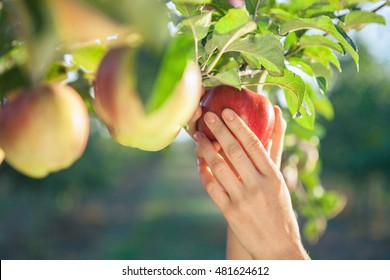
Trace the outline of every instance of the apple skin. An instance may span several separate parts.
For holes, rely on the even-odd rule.
[[[94,92],[95,96],[94,105],[95,111],[99,117],[106,125],[113,139],[123,146],[136,148],[147,151],[157,151],[162,149],[169,145],[176,137],[184,125],[186,125],[198,107],[202,92],[201,72],[198,65],[193,62],[189,62],[186,67],[180,80],[176,85],[172,93],[159,108],[150,112],[146,112],[144,105],[137,91],[134,79],[134,67],[136,67],[134,56],[137,49],[127,46],[122,46],[110,50],[101,62],[96,77],[94,84]]]
[[[114,21],[103,13],[86,4],[79,1],[71,0],[49,0],[47,3],[54,22],[54,25],[58,33],[58,38],[62,43],[71,45],[73,44],[94,42],[97,39],[104,39],[111,35],[127,34],[132,30],[128,27],[120,24]]]
[[[0,165],[1,165],[5,157],[5,155],[4,151],[0,148]]]
[[[69,86],[57,84],[52,84],[33,89],[24,89],[11,95],[7,104],[0,108],[0,147],[4,150],[7,163],[20,172],[34,178],[42,178],[53,172],[69,167],[82,155],[85,149],[89,135],[89,115],[82,98]]]
[[[210,140],[215,141],[216,139],[212,132],[209,129],[204,120],[204,114],[210,111],[215,113],[221,118],[222,112],[224,109],[229,108],[236,112],[256,135],[265,147],[273,131],[275,120],[275,115],[272,103],[264,96],[245,88],[239,90],[233,87],[225,85],[221,85],[207,90],[201,100],[200,104],[202,108],[202,115],[197,123],[197,129],[205,134]]]

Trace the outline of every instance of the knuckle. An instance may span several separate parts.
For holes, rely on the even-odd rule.
[[[243,151],[241,147],[236,143],[229,145],[226,150],[228,156],[233,159],[238,160],[242,159],[243,157]]]
[[[216,173],[223,173],[225,169],[225,165],[223,161],[220,159],[216,158],[212,160],[210,164],[211,169]]]
[[[247,148],[251,151],[255,151],[254,152],[261,150],[261,147],[260,140],[253,136],[251,136],[248,140],[246,144]]]

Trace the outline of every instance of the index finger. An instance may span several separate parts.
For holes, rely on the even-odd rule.
[[[261,173],[266,174],[270,172],[273,168],[274,164],[270,158],[265,148],[259,139],[252,131],[242,119],[232,110],[227,108],[222,112],[222,116],[227,126],[241,144],[244,149],[254,165]]]

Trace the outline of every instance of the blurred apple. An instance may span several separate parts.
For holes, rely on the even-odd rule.
[[[5,155],[4,151],[0,148],[0,165],[1,165],[4,159]]]
[[[92,7],[77,0],[50,0],[48,3],[60,40],[68,44],[83,43],[100,39],[105,39],[109,36],[127,33],[130,31],[130,27],[119,24],[103,13],[97,10]]]
[[[82,155],[86,146],[89,134],[89,119],[88,112],[82,99],[77,92],[67,85],[52,84],[33,89],[25,89],[13,94],[8,103],[0,108],[0,144],[6,155],[6,162],[20,172],[31,177],[38,178],[44,177],[51,173],[68,167]]]
[[[273,104],[264,96],[245,88],[239,90],[233,87],[225,85],[221,85],[207,90],[201,100],[202,114],[197,123],[198,130],[204,132],[209,139],[215,141],[215,137],[209,129],[204,121],[204,114],[210,111],[216,113],[220,118],[225,108],[229,108],[236,112],[256,135],[265,146],[267,144],[273,130],[275,119]]]
[[[146,110],[142,100],[136,87],[135,74],[136,61],[135,57],[136,49],[128,46],[114,48],[109,51],[100,64],[94,85],[95,99],[94,107],[97,114],[106,125],[112,137],[119,143],[123,145],[149,151],[155,151],[163,149],[173,141],[182,128],[191,118],[198,106],[202,90],[200,69],[196,63],[189,62],[185,68],[180,79],[174,87],[173,91],[159,107],[151,111]]]

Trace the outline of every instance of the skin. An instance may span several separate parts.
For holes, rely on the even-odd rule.
[[[195,153],[198,159],[198,172],[205,189],[228,223],[227,242],[227,259],[310,259],[302,244],[297,221],[294,214],[288,189],[280,171],[280,164],[286,123],[282,117],[280,108],[275,107],[276,122],[268,147],[264,147],[239,116],[229,109],[225,109],[222,115],[223,119],[210,112],[204,115],[206,123],[217,139],[217,142],[211,142],[203,133],[195,131],[195,123],[201,114],[201,109],[197,110],[189,126],[188,132],[194,137],[196,144]]]

